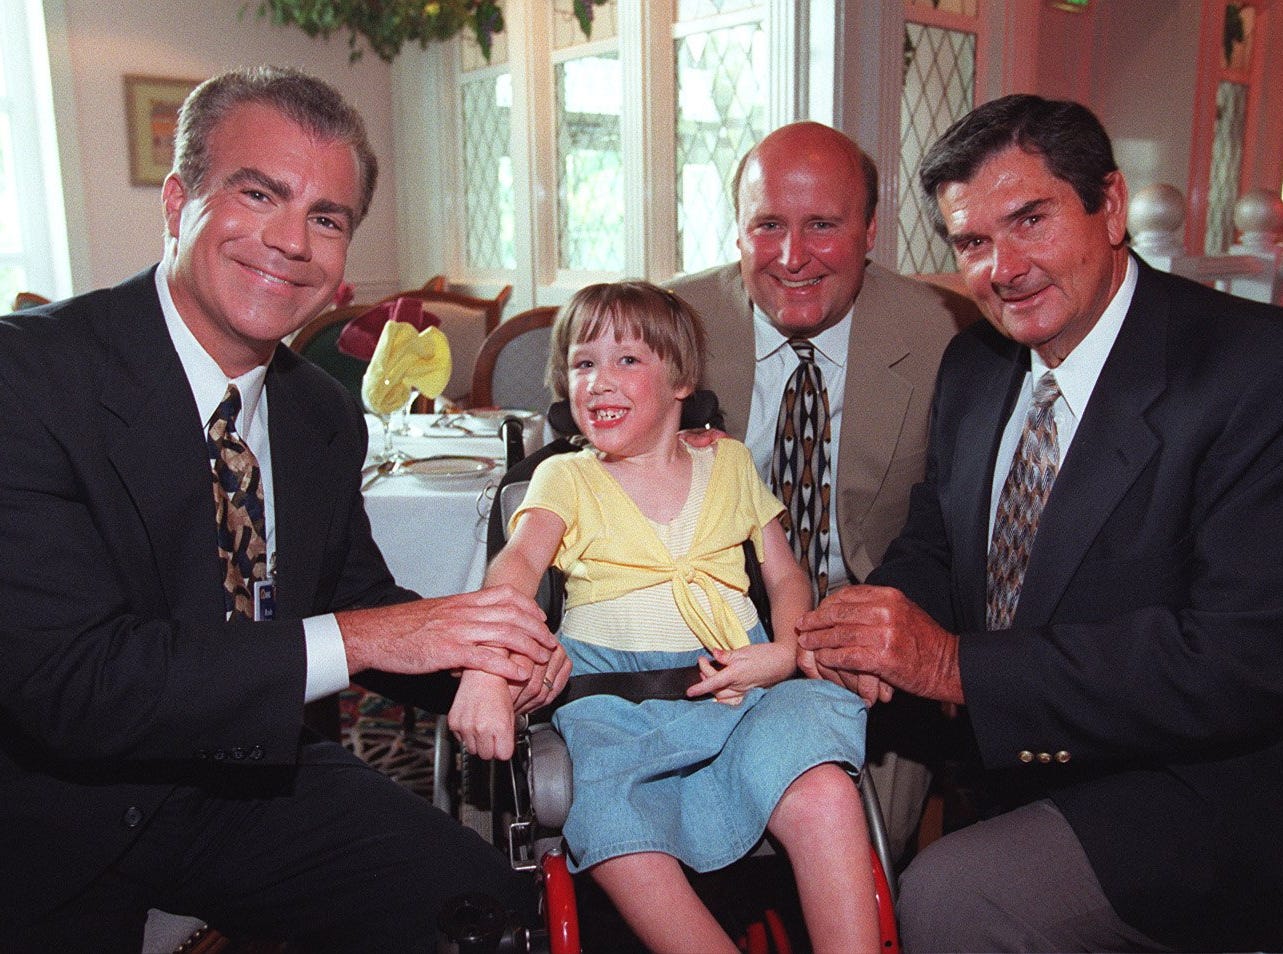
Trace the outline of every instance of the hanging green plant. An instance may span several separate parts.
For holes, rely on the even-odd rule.
[[[437,3],[418,0],[261,0],[257,9],[258,16],[267,18],[275,25],[295,25],[310,36],[327,38],[337,30],[348,30],[351,62],[360,59],[364,51],[359,39],[364,38],[370,49],[384,61],[392,62],[406,42],[416,42],[425,49],[429,41],[447,41],[466,28],[472,31],[485,58],[490,58],[493,37],[505,29],[503,14],[496,0],[441,0]],[[586,37],[591,35],[593,7],[605,4],[608,0],[574,0],[574,13]],[[248,1],[241,9],[242,17],[249,6]]]

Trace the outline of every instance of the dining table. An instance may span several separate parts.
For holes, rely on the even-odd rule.
[[[408,414],[392,434],[393,448],[405,458],[398,464],[380,466],[379,456],[383,445],[382,419],[368,414],[369,446],[363,477],[363,496],[372,532],[397,583],[427,597],[446,596],[479,588],[486,565],[486,526],[494,494],[505,470],[506,448],[498,430],[505,417],[514,416],[522,422],[522,440],[526,454],[544,445],[544,417],[524,411],[485,410],[446,414]]]

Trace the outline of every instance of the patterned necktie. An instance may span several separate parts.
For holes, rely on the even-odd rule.
[[[1000,494],[987,566],[987,628],[992,631],[1010,628],[1020,594],[1024,576],[1042,510],[1057,475],[1060,455],[1053,407],[1061,392],[1052,373],[1047,371],[1038,381],[1011,468]]]
[[[792,339],[788,342],[798,355],[800,363],[786,384],[776,428],[776,440],[771,470],[771,486],[786,507],[782,519],[795,553],[809,571],[817,599],[822,599],[827,591],[830,524],[830,485],[829,464],[831,433],[829,403],[821,372],[814,359],[814,345],[807,339]]]
[[[225,607],[229,619],[254,620],[253,582],[267,579],[265,511],[260,468],[253,453],[236,432],[236,419],[241,409],[241,396],[235,384],[229,384],[224,397],[209,422],[207,445],[211,463],[217,519],[219,553],[224,566]]]

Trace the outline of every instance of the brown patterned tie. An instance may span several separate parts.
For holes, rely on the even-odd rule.
[[[224,565],[225,608],[229,619],[254,620],[253,583],[267,579],[265,511],[260,467],[253,453],[236,432],[236,419],[241,409],[241,396],[235,384],[229,384],[224,397],[210,420],[207,441],[212,470],[214,499],[216,507],[219,553]]]
[[[1019,598],[1025,572],[1041,513],[1058,472],[1059,446],[1053,407],[1061,392],[1052,372],[1045,372],[1036,384],[1033,398],[1010,470],[1000,494],[987,566],[987,628],[992,631],[1010,628]]]
[[[792,339],[788,342],[798,355],[800,363],[786,384],[777,423],[776,440],[771,469],[771,487],[785,505],[785,511],[781,518],[795,553],[808,570],[817,599],[822,599],[827,591],[830,526],[830,483],[829,464],[831,433],[829,403],[821,372],[814,359],[814,345],[807,339]]]

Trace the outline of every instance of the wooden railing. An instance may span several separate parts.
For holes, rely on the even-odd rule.
[[[1241,239],[1223,255],[1192,255],[1185,250],[1182,240],[1186,203],[1180,191],[1171,185],[1155,184],[1138,190],[1128,202],[1128,224],[1134,251],[1152,266],[1181,275],[1245,298],[1283,305],[1283,199],[1268,190],[1253,190],[1243,195],[1234,206],[1234,222]]]

